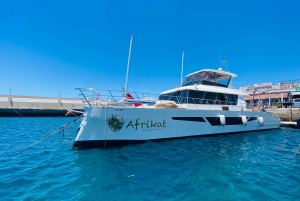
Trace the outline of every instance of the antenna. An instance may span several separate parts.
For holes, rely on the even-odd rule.
[[[183,75],[184,61],[184,51],[182,54],[182,62],[181,75],[181,87],[182,85],[183,79]]]
[[[131,50],[132,44],[133,36],[131,36],[130,43],[129,53],[127,66],[126,79],[125,83],[124,94],[126,95],[128,84],[128,77],[130,65]]]
[[[221,54],[219,50],[220,59],[221,67],[223,69],[227,68],[226,69],[227,73],[228,71],[228,67],[226,59],[226,46],[223,48],[225,48],[224,52],[225,52],[223,59],[221,61]]]

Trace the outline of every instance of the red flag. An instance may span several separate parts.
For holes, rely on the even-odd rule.
[[[126,92],[125,98],[128,99],[134,99],[131,94],[127,93]],[[133,103],[135,107],[141,106],[143,104],[139,103]]]

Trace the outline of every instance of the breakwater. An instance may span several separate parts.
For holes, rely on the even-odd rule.
[[[50,97],[28,96],[6,95],[0,95],[0,116],[24,116],[22,117],[31,116],[65,116],[65,115],[69,109],[73,109],[83,111],[84,104],[81,99],[71,98],[56,98]]]

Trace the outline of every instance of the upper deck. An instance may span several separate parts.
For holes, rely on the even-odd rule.
[[[186,80],[184,82],[182,86],[197,85],[206,85],[222,87],[228,88],[230,85],[231,79],[232,77],[236,77],[238,75],[228,72],[224,71],[220,68],[219,70],[205,69],[192,73],[186,76]]]

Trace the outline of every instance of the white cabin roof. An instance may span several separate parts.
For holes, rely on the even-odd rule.
[[[203,84],[201,80],[205,80],[209,81],[209,76],[213,74],[214,74],[214,77],[211,77],[212,81],[217,80],[224,80],[228,79],[231,83],[231,81],[230,77],[237,77],[237,75],[229,72],[223,71],[220,67],[218,70],[208,69],[204,69],[187,75],[186,78],[192,80],[187,82],[191,84],[184,85],[180,87],[165,91],[164,91],[160,94],[166,94],[178,91],[187,90],[191,90],[207,92],[211,92],[228,94],[245,96],[249,96],[247,92],[242,90],[232,88],[230,83],[217,86],[209,84]],[[196,80],[196,82],[193,81]],[[215,83],[218,84],[220,83]]]
[[[208,92],[222,93],[227,94],[240,95],[245,96],[249,96],[247,92],[246,91],[230,88],[219,87],[215,86],[203,85],[189,85],[191,86],[186,86],[180,87],[165,91],[164,91],[160,94],[165,94],[178,91],[187,90],[192,90]]]
[[[233,77],[237,77],[237,75],[229,72],[224,71],[221,69],[217,70],[209,69],[203,69],[199,71],[197,71],[187,75],[186,77],[196,76],[198,74],[202,72],[214,72],[218,74],[227,75]]]

